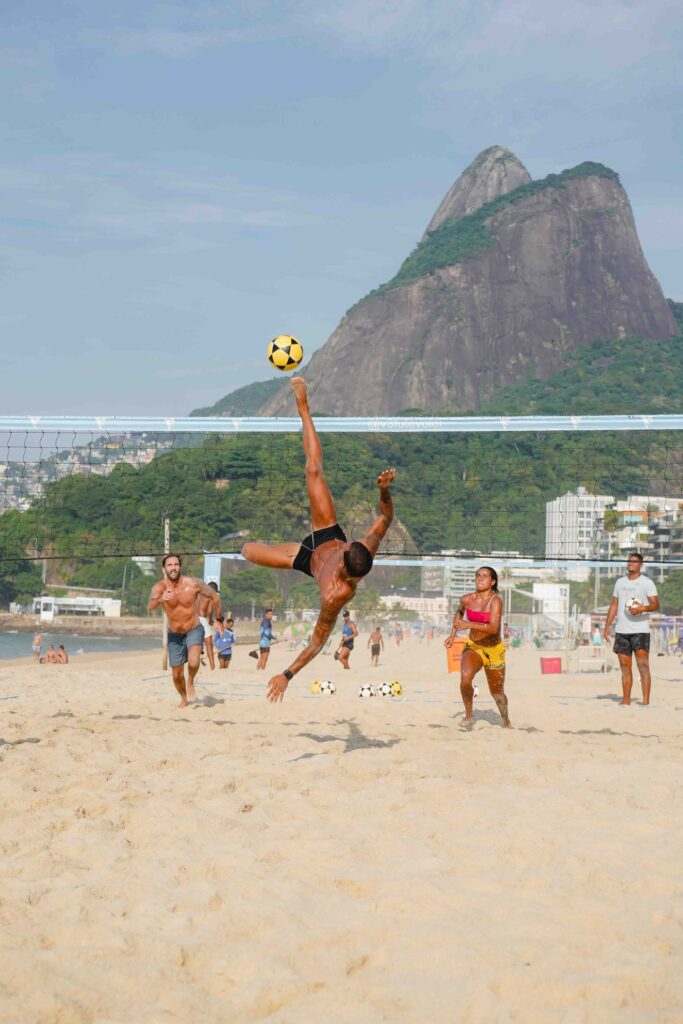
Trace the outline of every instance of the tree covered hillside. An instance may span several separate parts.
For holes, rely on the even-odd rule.
[[[0,602],[39,593],[41,584],[36,564],[27,557],[35,551],[52,559],[49,581],[94,586],[119,586],[121,562],[111,556],[160,552],[162,545],[162,518],[171,516],[173,548],[188,552],[238,549],[246,536],[274,541],[298,540],[309,531],[301,439],[294,435],[211,435],[198,443],[163,454],[139,469],[121,463],[108,477],[74,476],[49,485],[43,498],[26,512],[11,511],[0,517]],[[382,467],[395,464],[399,473],[394,489],[397,516],[408,530],[415,550],[430,553],[444,548],[517,551],[537,557],[545,555],[545,502],[580,485],[592,492],[624,497],[629,493],[683,494],[683,438],[675,434],[636,432],[625,434],[458,434],[323,435],[326,466],[342,523],[356,537],[367,530],[376,502],[375,476]],[[502,391],[485,411],[490,414],[555,413],[651,413],[683,410],[683,370],[680,338],[657,343],[633,340],[599,344],[580,353],[566,368],[546,381],[534,380]],[[389,550],[405,551],[406,537],[389,534]],[[148,587],[130,562],[129,586]]]

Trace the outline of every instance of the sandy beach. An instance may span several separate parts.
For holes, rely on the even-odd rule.
[[[200,671],[197,703],[182,711],[159,654],[80,657],[67,666],[36,666],[27,661],[0,664],[2,854],[0,1005],[4,1021],[25,1024],[112,1024],[158,1022],[527,1022],[662,1024],[683,1020],[683,667],[675,657],[653,658],[653,705],[618,707],[619,672],[541,676],[537,650],[509,651],[508,690],[513,730],[503,730],[482,676],[474,729],[464,730],[457,676],[447,676],[442,646],[414,640],[387,648],[379,668],[371,668],[363,637],[346,672],[324,655],[294,680],[281,706],[271,706],[245,647],[238,648],[229,673]],[[404,698],[358,699],[359,683],[401,680]],[[339,687],[334,697],[312,696],[312,679],[331,678]],[[270,660],[274,671],[288,663],[291,654],[275,648]]]

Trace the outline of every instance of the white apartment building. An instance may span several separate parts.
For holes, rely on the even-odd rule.
[[[671,557],[672,531],[683,515],[683,498],[676,496],[629,495],[626,499],[616,501],[609,510],[614,513],[612,530],[608,531],[603,528],[600,535],[599,556],[613,560],[622,560],[630,550],[638,550],[645,555],[650,553],[651,557],[662,559]]]
[[[472,564],[472,558],[485,559],[481,552],[469,550],[456,551],[452,550],[443,550],[438,557],[440,561],[445,561],[444,565],[436,565],[430,564],[429,558],[425,558],[422,564],[421,575],[421,590],[429,592],[436,592],[448,599],[459,597],[463,594],[474,589],[476,568]]]
[[[595,557],[603,524],[604,510],[613,505],[615,498],[610,495],[595,495],[590,493],[583,487],[578,487],[576,492],[570,492],[546,503],[546,558],[580,558],[590,559]]]
[[[435,623],[447,622],[449,615],[449,600],[445,597],[408,596],[397,594],[379,596],[380,605],[390,610],[398,606],[416,612],[423,621]]]

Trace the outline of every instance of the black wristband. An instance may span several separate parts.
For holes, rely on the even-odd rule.
[[[291,681],[293,677],[294,673],[292,672],[288,669],[287,669],[285,670],[284,670],[283,674],[288,681]]]

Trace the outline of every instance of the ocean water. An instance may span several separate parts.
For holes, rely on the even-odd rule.
[[[91,653],[108,652],[112,653],[157,650],[161,651],[161,638],[145,637],[90,636],[74,634],[50,633],[41,629],[43,641],[41,653],[44,654],[49,644],[53,643],[56,649],[63,644],[69,656],[77,658],[79,653]],[[30,658],[32,654],[33,633],[19,632],[0,632],[0,661],[4,659]]]

